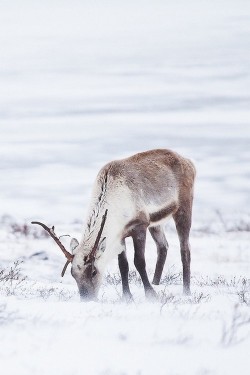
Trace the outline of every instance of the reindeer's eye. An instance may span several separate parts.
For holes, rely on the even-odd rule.
[[[97,270],[95,268],[92,272],[92,277],[96,276],[97,272]]]

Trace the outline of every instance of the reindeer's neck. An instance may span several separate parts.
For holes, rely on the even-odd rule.
[[[86,226],[82,242],[84,246],[91,247],[94,243],[101,225],[103,215],[106,209],[107,204],[106,203],[106,196],[107,188],[108,172],[107,172],[100,176],[97,181],[93,191],[90,208],[89,211],[86,223]]]

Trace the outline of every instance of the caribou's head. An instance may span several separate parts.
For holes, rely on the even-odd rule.
[[[56,235],[54,231],[54,227],[50,228],[44,224],[40,222],[32,222],[32,224],[36,224],[40,225],[45,229],[58,245],[64,254],[67,260],[63,268],[61,275],[63,277],[67,268],[70,263],[72,264],[71,273],[77,283],[81,299],[84,300],[95,300],[100,286],[102,275],[95,263],[96,258],[97,254],[97,250],[102,246],[104,241],[100,242],[101,237],[106,219],[108,210],[106,210],[103,216],[100,228],[98,233],[93,248],[87,253],[81,251],[78,241],[74,238],[71,241],[70,245],[72,253],[68,252],[63,245],[60,240]]]

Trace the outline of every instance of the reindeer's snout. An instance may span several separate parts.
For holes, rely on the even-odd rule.
[[[80,297],[81,301],[86,302],[91,301],[95,301],[96,299],[96,298],[95,294],[86,288],[84,287],[80,287],[79,289]]]
[[[82,301],[92,301],[96,300],[97,290],[96,285],[93,284],[92,281],[87,278],[80,278],[80,280],[77,278],[75,278],[78,288],[81,300]]]
[[[81,300],[86,302],[89,301],[97,301],[97,296],[101,281],[101,275],[99,271],[96,267],[89,264],[85,265],[82,258],[81,254],[76,254],[74,259],[72,263],[71,273],[75,280],[77,284]]]

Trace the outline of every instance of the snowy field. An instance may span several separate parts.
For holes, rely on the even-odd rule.
[[[242,0],[196,1],[82,1],[42,1],[15,0],[0,2],[0,277],[0,372],[6,375],[79,375],[208,375],[249,374],[250,322],[250,53],[250,2]],[[116,259],[110,264],[99,294],[99,302],[80,303],[76,285],[68,270],[64,278],[59,277],[65,260],[54,243],[39,229],[28,224],[33,220],[39,220],[56,227],[57,234],[69,234],[81,239],[92,184],[100,167],[109,161],[152,148],[170,148],[192,159],[197,168],[192,234],[190,239],[192,248],[192,263],[191,296],[182,296],[181,266],[178,239],[172,222],[166,223],[166,232],[170,248],[161,284],[154,287],[160,297],[157,303],[146,302],[140,279],[133,264],[133,249],[129,238],[130,282],[134,300],[131,304],[121,303],[121,283]],[[146,254],[148,273],[152,279],[157,251],[152,239],[148,236]],[[70,241],[65,237],[65,247]]]

